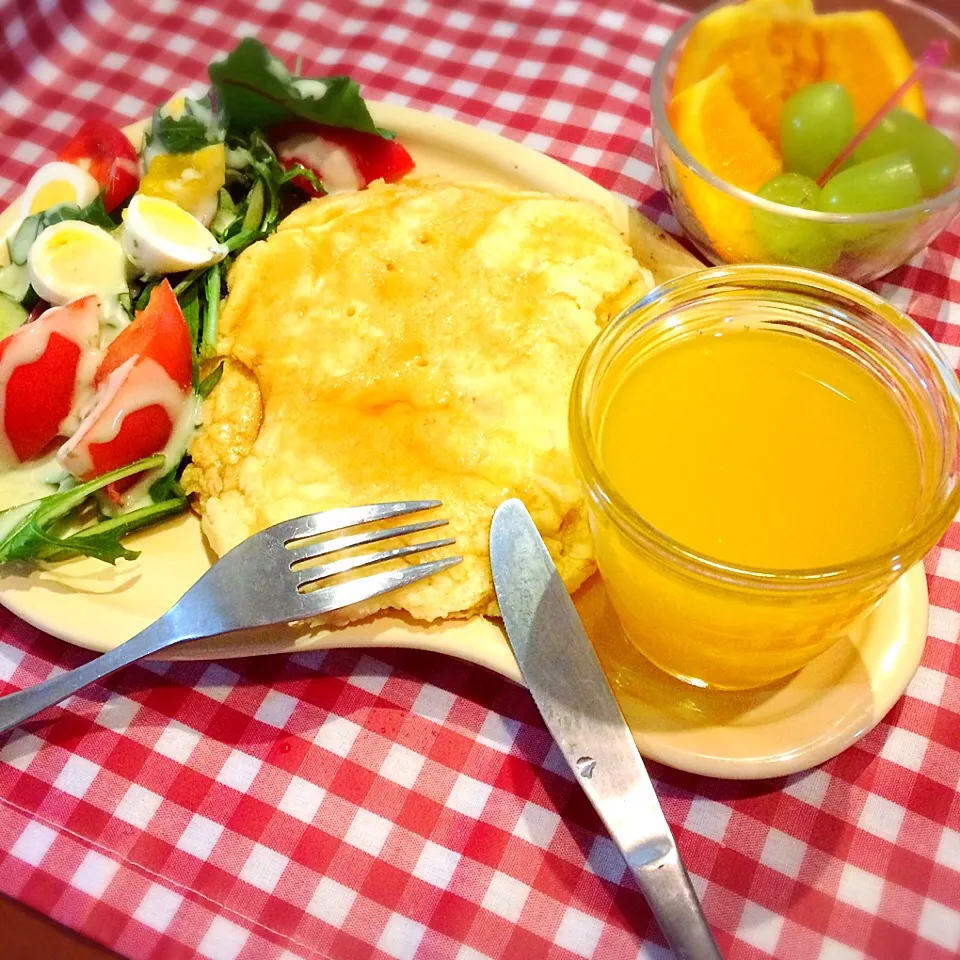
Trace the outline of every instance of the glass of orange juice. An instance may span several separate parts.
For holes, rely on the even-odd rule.
[[[762,685],[791,674],[832,644],[873,607],[898,578],[936,544],[960,508],[960,386],[950,365],[922,329],[874,294],[844,280],[797,268],[743,265],[706,270],[666,283],[627,309],[597,337],[580,364],[571,397],[571,444],[585,492],[600,573],[628,638],[645,656],[670,674],[699,685],[738,689]]]

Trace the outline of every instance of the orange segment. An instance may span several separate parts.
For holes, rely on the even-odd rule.
[[[722,65],[729,66],[734,91],[756,124],[773,143],[779,142],[779,120],[784,101],[799,88],[817,80],[820,72],[820,60],[817,34],[814,28],[813,8],[810,0],[750,0],[743,4],[722,8],[700,22],[686,41],[678,61],[674,92],[679,93],[708,76]]]
[[[892,22],[881,12],[874,9],[821,15],[814,20],[822,52],[822,80],[836,81],[845,87],[853,99],[858,126],[867,121],[890,95],[910,74],[914,65],[911,57]],[[915,84],[905,94],[900,105],[904,109],[925,119],[925,111],[921,88]]]
[[[670,122],[680,141],[697,161],[723,180],[753,193],[782,170],[781,158],[738,99],[733,87],[731,69],[725,65],[672,99],[669,109]],[[676,170],[687,202],[715,248],[727,261],[751,261],[759,258],[760,253],[756,246],[750,209],[745,202],[729,196],[704,181],[675,161]]]

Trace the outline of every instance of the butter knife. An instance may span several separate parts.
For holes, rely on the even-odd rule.
[[[510,499],[496,509],[490,532],[490,555],[496,592],[508,638],[526,685],[569,766],[625,858],[675,955],[682,960],[722,960],[643,762],[574,605],[527,510],[519,499]]]

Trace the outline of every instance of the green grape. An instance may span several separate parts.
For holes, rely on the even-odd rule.
[[[859,163],[895,152],[904,151],[908,153],[920,183],[924,197],[932,197],[947,189],[955,180],[958,168],[958,150],[952,140],[939,130],[912,114],[901,109],[894,109],[887,114],[880,123],[863,141],[854,152],[854,162]]]
[[[757,237],[770,259],[776,262],[828,271],[839,254],[839,243],[827,225],[785,214],[772,213],[765,210],[753,209],[753,220]],[[797,173],[786,173],[774,177],[758,191],[758,196],[775,203],[812,210],[817,209],[821,191],[814,180]]]
[[[853,103],[847,91],[839,84],[832,82],[821,82],[809,85],[797,91],[785,103],[781,114],[780,129],[781,148],[786,170],[817,179],[853,137],[855,132],[855,117]]]
[[[853,213],[866,213],[898,210],[918,203],[922,197],[920,182],[907,153],[900,151],[856,164],[836,174],[822,188],[819,208],[825,212],[838,214]],[[897,224],[855,226],[849,225],[834,225],[833,229],[837,237],[847,244],[868,244],[874,247],[883,245],[887,237]]]

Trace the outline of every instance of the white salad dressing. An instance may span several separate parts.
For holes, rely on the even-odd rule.
[[[177,425],[188,397],[160,364],[151,358],[134,356],[110,374],[103,386],[98,400],[77,431],[62,447],[58,455],[59,462],[74,475],[83,478],[94,471],[89,449],[91,445],[108,443],[117,438],[126,415],[157,404],[165,410],[173,427]]]
[[[40,459],[28,462],[0,473],[0,510],[5,510],[11,507],[33,501],[57,491],[70,476],[56,460],[56,450],[52,450]]]
[[[117,297],[101,296],[100,301],[100,310],[101,322],[99,346],[102,353],[133,320]]]
[[[239,170],[245,169],[253,160],[252,154],[247,148],[241,147],[233,147],[227,146],[225,149],[225,164],[228,169]]]
[[[293,86],[303,97],[318,100],[322,99],[326,94],[328,89],[327,84],[320,80],[308,78],[298,78],[293,81]]]
[[[8,339],[9,344],[0,360],[0,384],[6,384],[16,367],[36,362],[46,351],[50,336],[55,333],[75,344],[81,352],[80,362],[77,369],[77,387],[74,395],[73,410],[79,410],[79,403],[86,399],[77,395],[83,392],[80,381],[81,375],[89,375],[91,381],[97,365],[84,363],[89,352],[98,357],[99,323],[97,300],[91,296],[88,303],[78,310],[78,303],[65,308],[51,308],[35,321],[21,326]],[[0,469],[10,469],[19,463],[4,429],[0,430]],[[0,425],[5,424],[5,391],[0,391]]]
[[[363,180],[356,168],[349,152],[340,146],[326,141],[317,135],[309,132],[303,132],[292,136],[278,145],[277,152],[281,159],[297,161],[316,171],[328,194],[360,190],[363,185]]]
[[[163,465],[151,471],[146,472],[142,478],[123,495],[123,511],[129,511],[150,503],[149,490],[153,483],[179,463],[185,453],[199,423],[201,401],[197,395],[191,392],[184,399],[180,413],[177,419],[173,421],[173,427],[167,443],[161,452],[164,457]]]

